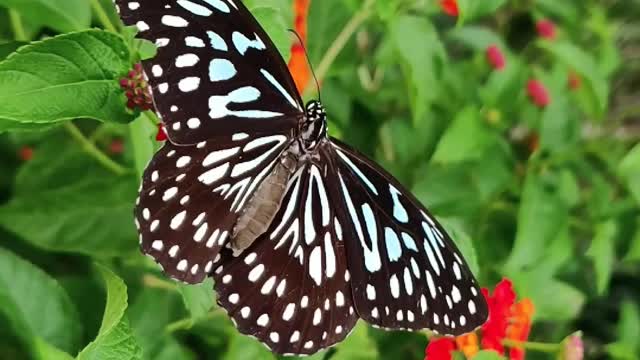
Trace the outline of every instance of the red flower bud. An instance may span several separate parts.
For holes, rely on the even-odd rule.
[[[580,75],[573,71],[570,71],[568,77],[568,86],[570,90],[577,90],[581,87],[582,81]]]
[[[109,145],[109,152],[114,155],[121,154],[124,152],[124,142],[120,139],[114,139]]]
[[[145,111],[153,108],[151,96],[147,81],[144,78],[142,65],[138,63],[134,65],[134,69],[128,72],[128,77],[120,80],[119,83],[123,89],[128,100],[127,103],[127,107],[133,110],[141,110]]]
[[[166,141],[167,139],[167,134],[163,124],[159,122],[158,127],[158,131],[156,137],[156,141]]]
[[[536,24],[536,28],[538,33],[540,37],[551,40],[555,39],[556,33],[556,25],[552,22],[550,20],[544,19],[539,21]]]
[[[499,48],[495,45],[490,45],[486,50],[486,55],[488,61],[495,70],[501,70],[505,68],[506,62],[505,58],[503,54]]]
[[[539,81],[535,79],[531,79],[527,84],[527,92],[529,97],[534,104],[539,107],[543,108],[550,104],[550,96],[547,90],[543,84]]]
[[[440,5],[443,11],[447,14],[451,16],[458,16],[459,14],[459,10],[457,2],[457,0],[440,0]]]
[[[20,148],[18,155],[21,160],[26,162],[32,159],[34,155],[34,150],[32,147],[28,146],[24,146]]]

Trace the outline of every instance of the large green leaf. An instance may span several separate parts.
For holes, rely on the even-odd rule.
[[[118,79],[125,74],[130,66],[130,54],[122,38],[114,34],[97,30],[82,31],[52,38],[23,47],[0,63],[0,131],[5,130],[13,123],[17,125],[21,123],[50,123],[82,117],[114,122],[130,122],[135,117],[126,110],[124,94],[119,86]]]
[[[128,319],[125,315],[125,311],[128,305],[128,298],[126,286],[122,280],[110,270],[106,267],[98,264],[96,267],[104,280],[107,294],[107,299],[104,314],[99,332],[95,340],[79,353],[77,360],[131,360],[142,359],[142,350],[138,344],[130,328]]]
[[[210,278],[199,284],[193,285],[182,284],[178,286],[186,307],[189,311],[193,320],[196,321],[204,317],[211,310],[215,303],[215,297],[213,289],[213,280]]]
[[[640,144],[638,144],[630,150],[620,163],[618,167],[618,172],[620,176],[624,181],[626,183],[627,187],[636,200],[639,205],[640,203]]]
[[[467,160],[476,160],[482,157],[485,150],[494,144],[494,136],[481,119],[480,114],[478,109],[474,107],[467,107],[459,112],[447,130],[441,138],[432,159],[434,162],[445,163],[459,162]]]
[[[17,10],[19,14],[35,24],[40,24],[51,28],[62,33],[82,30],[89,27],[91,20],[91,12],[90,1],[84,0],[0,0],[0,6],[2,6]]]
[[[28,342],[38,343],[42,341],[68,352],[75,352],[80,344],[81,325],[77,311],[64,289],[59,285],[57,281],[35,266],[7,250],[0,248],[0,311],[9,322],[11,327]],[[35,339],[36,336],[43,340]]]
[[[596,287],[599,294],[603,294],[607,290],[613,269],[615,258],[615,240],[618,230],[618,226],[614,220],[610,220],[596,225],[595,234],[590,247],[586,255],[592,259],[595,267],[596,283]]]

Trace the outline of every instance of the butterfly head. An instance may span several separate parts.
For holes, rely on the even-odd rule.
[[[326,137],[326,113],[323,106],[319,101],[313,100],[306,104],[305,120],[302,126],[302,137],[305,149],[309,151],[314,149],[322,138]]]

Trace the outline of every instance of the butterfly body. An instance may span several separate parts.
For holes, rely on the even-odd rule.
[[[488,318],[487,306],[472,272],[446,231],[417,199],[385,170],[351,147],[327,135],[327,117],[321,102],[312,101],[304,105],[283,59],[263,29],[239,0],[115,0],[125,24],[138,26],[141,37],[158,44],[158,56],[143,63],[153,94],[156,111],[166,126],[169,139],[153,158],[145,172],[134,212],[143,252],[153,258],[168,276],[187,283],[198,283],[213,276],[219,305],[225,309],[240,332],[257,338],[275,352],[290,354],[311,354],[340,342],[350,333],[359,318],[380,328],[414,330],[429,329],[444,335],[458,335],[474,330]]]

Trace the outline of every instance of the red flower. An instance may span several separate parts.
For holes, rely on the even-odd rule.
[[[296,39],[291,49],[291,57],[288,66],[296,84],[298,90],[301,94],[308,84],[310,77],[310,71],[303,45]],[[294,0],[295,28],[303,43],[306,42],[307,36],[307,29],[308,13],[310,4],[310,0]]]
[[[452,356],[451,354],[455,349],[456,346],[454,340],[450,338],[443,338],[445,337],[436,339],[430,341],[425,351],[425,360],[451,360]]]
[[[457,2],[457,0],[440,0],[440,5],[443,11],[447,14],[451,16],[458,16],[459,14],[459,10]]]
[[[18,157],[23,161],[28,161],[32,159],[34,155],[34,150],[32,147],[28,146],[24,146],[22,147],[21,147],[18,153]]]
[[[129,72],[127,78],[121,79],[119,83],[122,89],[124,90],[128,100],[127,103],[127,107],[133,110],[140,110],[145,111],[153,108],[153,103],[148,84],[144,76],[144,72],[141,64],[134,64],[134,69]]]
[[[535,309],[533,304],[530,299],[524,299],[512,306],[511,311],[510,325],[507,329],[507,337],[512,340],[519,342],[526,341],[530,333],[532,317]],[[510,350],[510,360],[524,360],[525,354],[524,349],[517,347],[512,347]]]
[[[167,134],[163,124],[159,122],[158,127],[158,131],[156,137],[156,141],[166,141],[168,137],[167,138]]]
[[[513,289],[511,281],[507,279],[503,279],[500,283],[497,284],[492,296],[487,289],[483,287],[482,292],[486,299],[489,307],[489,317],[486,323],[482,327],[483,333],[481,345],[483,349],[491,349],[495,350],[500,354],[504,354],[504,349],[502,342],[506,335],[511,306],[515,303],[515,293]]]
[[[536,24],[536,28],[539,36],[543,38],[551,40],[555,39],[556,35],[556,26],[552,21],[545,19],[541,20],[539,20]]]
[[[122,140],[120,139],[113,139],[109,145],[109,152],[114,155],[121,154],[124,152],[124,144]]]
[[[550,104],[550,97],[548,92],[544,85],[539,81],[535,79],[531,79],[527,84],[527,92],[529,97],[533,103],[539,107],[543,108]]]
[[[495,70],[501,70],[505,68],[506,62],[505,58],[503,54],[499,48],[495,45],[490,45],[486,50],[486,55],[488,61]]]
[[[576,90],[580,88],[582,83],[582,79],[581,79],[580,75],[573,71],[570,71],[568,77],[568,86],[570,90]]]

